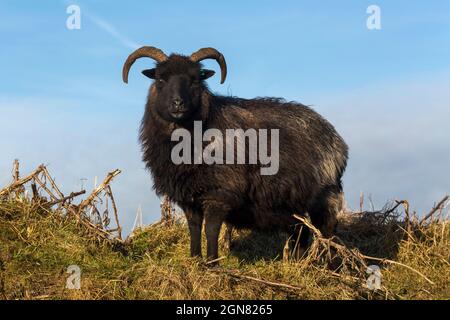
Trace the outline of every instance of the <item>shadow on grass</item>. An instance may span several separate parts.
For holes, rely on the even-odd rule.
[[[358,249],[362,254],[379,258],[395,260],[397,256],[401,241],[405,238],[406,223],[395,213],[387,216],[380,212],[365,212],[360,214],[345,214],[340,217],[336,234],[345,246],[351,249]]]
[[[406,224],[395,215],[384,216],[378,212],[366,212],[362,214],[357,214],[347,213],[340,216],[336,235],[340,240],[335,240],[351,249],[358,249],[362,254],[379,258],[395,260],[399,249],[400,243],[405,236],[404,229]],[[283,255],[283,251],[288,235],[282,232],[268,232],[243,230],[236,233],[233,239],[230,254],[246,262],[251,263],[261,260],[281,260]]]
[[[251,263],[261,260],[281,260],[282,258],[283,250],[287,237],[286,233],[278,232],[270,232],[241,230],[235,235],[232,242],[230,253],[237,258],[246,262]]]

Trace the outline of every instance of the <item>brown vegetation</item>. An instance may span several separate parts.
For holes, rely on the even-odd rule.
[[[199,258],[189,258],[189,235],[183,218],[175,213],[168,202],[163,203],[164,220],[134,232],[127,240],[122,241],[112,231],[105,237],[105,224],[86,214],[96,212],[86,207],[94,205],[100,194],[113,196],[108,183],[115,174],[110,174],[108,179],[78,205],[71,203],[77,195],[65,196],[57,192],[45,167],[39,167],[33,174],[21,179],[17,173],[14,184],[0,191],[0,299],[450,299],[449,259],[450,237],[446,209],[449,199],[445,197],[421,220],[409,212],[408,201],[397,201],[378,211],[345,212],[340,215],[337,236],[326,240],[306,218],[298,217],[313,233],[311,247],[299,258],[292,254],[283,254],[287,235],[282,233],[267,234],[247,231],[234,231],[231,249],[221,248],[220,267],[212,267]],[[67,267],[74,264],[81,266],[81,290],[66,289]],[[379,265],[381,272],[381,286],[375,290],[371,287],[367,270],[370,265]],[[35,193],[26,196],[24,180],[31,184],[36,183]],[[48,183],[49,187],[44,188],[37,180]],[[42,199],[44,193],[51,199]]]

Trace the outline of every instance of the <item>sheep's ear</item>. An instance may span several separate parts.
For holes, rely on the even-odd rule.
[[[150,69],[147,69],[142,71],[142,74],[151,79],[155,79],[155,74],[156,69],[154,68]]]
[[[207,69],[201,69],[200,72],[200,78],[201,80],[205,80],[209,78],[215,74],[215,71]]]

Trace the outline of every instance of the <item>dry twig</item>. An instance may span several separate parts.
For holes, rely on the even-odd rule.
[[[40,165],[36,170],[20,180],[19,173],[19,162],[15,159],[13,167],[13,182],[8,186],[0,190],[0,197],[9,197],[14,193],[16,197],[24,191],[26,183],[31,182],[32,197],[28,200],[38,203],[43,209],[59,204],[71,215],[75,217],[78,222],[97,235],[104,239],[110,240],[114,238],[111,233],[117,231],[118,235],[118,240],[121,241],[121,228],[119,223],[117,207],[114,198],[110,185],[113,178],[122,172],[118,169],[109,173],[102,183],[79,205],[72,205],[70,200],[85,193],[85,190],[74,192],[67,196],[62,193],[44,165]],[[107,211],[105,209],[106,217],[100,217],[102,224],[99,226],[91,222],[86,212],[87,208],[89,207],[100,215],[95,202],[97,198],[102,202],[99,197],[102,192],[111,200],[117,227],[115,229],[107,230],[103,220],[107,221],[106,226],[109,220]],[[47,201],[47,199],[39,194],[38,186],[50,197],[51,201]]]
[[[235,270],[219,269],[210,269],[209,271],[211,272],[228,274],[229,276],[234,277],[240,279],[245,279],[264,284],[269,286],[294,290],[304,290],[304,288],[283,283],[264,280],[262,279],[246,275],[241,274],[237,271]]]
[[[404,267],[413,272],[419,275],[426,280],[429,284],[435,284],[423,274],[415,269],[399,262],[388,259],[374,257],[362,254],[362,253],[355,249],[352,250],[343,245],[336,243],[332,239],[328,239],[324,238],[319,230],[311,224],[308,220],[303,217],[296,215],[294,217],[301,221],[305,225],[312,230],[316,237],[319,242],[324,244],[329,247],[332,247],[340,251],[349,255],[353,256],[358,259],[361,264],[367,267],[366,263],[365,263],[364,259],[376,261],[383,263],[387,263],[397,265]]]
[[[432,210],[420,221],[419,225],[422,226],[426,220],[427,221],[430,218],[439,210],[441,210],[445,208],[446,204],[450,197],[449,195],[446,195]]]

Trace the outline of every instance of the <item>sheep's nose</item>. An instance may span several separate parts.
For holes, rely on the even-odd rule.
[[[182,98],[181,100],[181,98],[177,96],[172,99],[172,103],[173,107],[177,110],[183,109],[184,107],[184,102]]]

